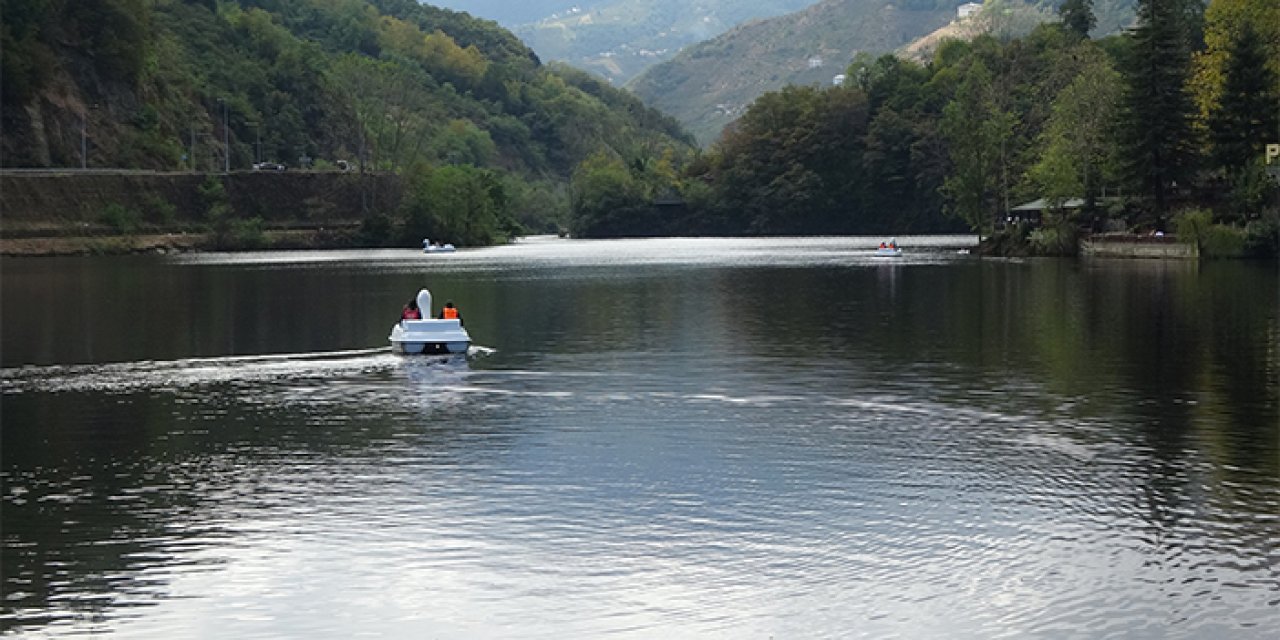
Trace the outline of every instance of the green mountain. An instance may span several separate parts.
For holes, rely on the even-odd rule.
[[[675,121],[583,72],[557,65],[544,66],[529,48],[493,22],[407,0],[0,0],[3,100],[0,167],[102,167],[170,170],[246,170],[256,161],[333,167],[341,160],[368,168],[399,171],[418,165],[468,164],[535,181],[564,182],[580,160],[603,149],[627,158],[665,148],[686,149],[693,141]]]
[[[602,75],[616,84],[622,84],[645,69],[674,56],[681,48],[717,35],[745,21],[784,14],[810,5],[815,0],[608,0],[573,4],[553,16],[512,28],[543,59],[564,61]]]
[[[945,0],[825,0],[803,10],[780,17],[744,24],[708,41],[686,48],[670,61],[650,68],[627,86],[649,104],[677,117],[705,144],[716,138],[725,125],[738,118],[757,96],[787,85],[831,84],[857,54],[890,52],[948,23],[955,15],[956,2]]]

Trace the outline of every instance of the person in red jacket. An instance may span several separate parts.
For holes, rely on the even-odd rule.
[[[416,299],[409,301],[402,311],[402,320],[418,320],[422,319],[422,313],[418,306]]]

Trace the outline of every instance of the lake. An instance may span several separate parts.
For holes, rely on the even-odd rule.
[[[408,250],[262,253],[4,260],[0,275],[3,592],[0,630],[37,637],[218,638],[707,638],[1270,638],[1280,624],[1280,274],[1275,263],[979,259],[959,251],[971,238],[901,238],[902,258],[877,258],[871,238],[673,239],[590,241],[532,238],[501,247],[428,255]],[[458,305],[476,344],[468,358],[394,357],[386,338],[403,305],[423,286]]]

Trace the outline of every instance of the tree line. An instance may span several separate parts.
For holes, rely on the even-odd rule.
[[[762,96],[706,151],[677,159],[674,171],[655,158],[593,154],[574,173],[572,227],[580,235],[922,233],[969,229],[1021,251],[1070,253],[1080,231],[1179,232],[1200,243],[1204,252],[1231,255],[1276,253],[1280,222],[1277,188],[1264,167],[1264,144],[1280,142],[1280,3],[1258,0],[1139,0],[1137,26],[1122,35],[1093,40],[1087,34],[1094,24],[1091,0],[1068,0],[1059,7],[1060,22],[1042,24],[1025,37],[1005,40],[990,36],[943,42],[926,64],[891,56],[859,56],[849,67],[845,86],[791,87]],[[1013,206],[1040,198],[1046,201],[1044,224],[1038,228],[1005,224]],[[1083,199],[1084,207],[1064,207],[1072,199]],[[662,206],[675,194],[680,206]]]

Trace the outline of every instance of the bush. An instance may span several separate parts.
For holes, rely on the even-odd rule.
[[[146,218],[148,221],[162,227],[167,227],[173,224],[177,216],[177,210],[175,205],[157,194],[148,194],[143,197],[143,202],[147,213]]]
[[[1209,227],[1203,238],[1203,243],[1200,248],[1202,257],[1217,258],[1237,258],[1242,257],[1246,254],[1247,237],[1244,229],[1234,226],[1217,224]]]
[[[1029,238],[1031,231],[1027,225],[1011,225],[998,230],[981,240],[976,252],[981,255],[1008,257],[1024,257],[1031,254],[1032,248]]]
[[[215,230],[213,242],[216,248],[226,250],[247,250],[263,248],[267,245],[267,241],[262,218],[255,217],[250,219],[229,220],[224,224],[219,224]]]
[[[231,209],[229,199],[220,176],[210,174],[198,188],[200,198],[205,207],[205,214],[208,221],[215,224],[229,216]]]
[[[1245,227],[1246,245],[1246,254],[1255,257],[1280,257],[1280,220],[1275,217],[1269,217],[1249,222]]]
[[[1032,254],[1040,256],[1075,256],[1078,250],[1079,230],[1074,224],[1065,222],[1055,225],[1042,227],[1031,231],[1028,237]]]
[[[1204,255],[1204,246],[1208,231],[1212,224],[1212,213],[1202,209],[1192,209],[1178,214],[1174,220],[1175,233],[1179,241],[1196,246],[1201,255]]]
[[[267,242],[263,221],[259,216],[246,220],[236,220],[231,224],[232,241],[238,248],[247,249],[256,249],[266,246]]]
[[[100,218],[102,222],[116,232],[122,234],[132,234],[140,227],[142,217],[138,212],[118,203],[112,203],[106,207]]]

